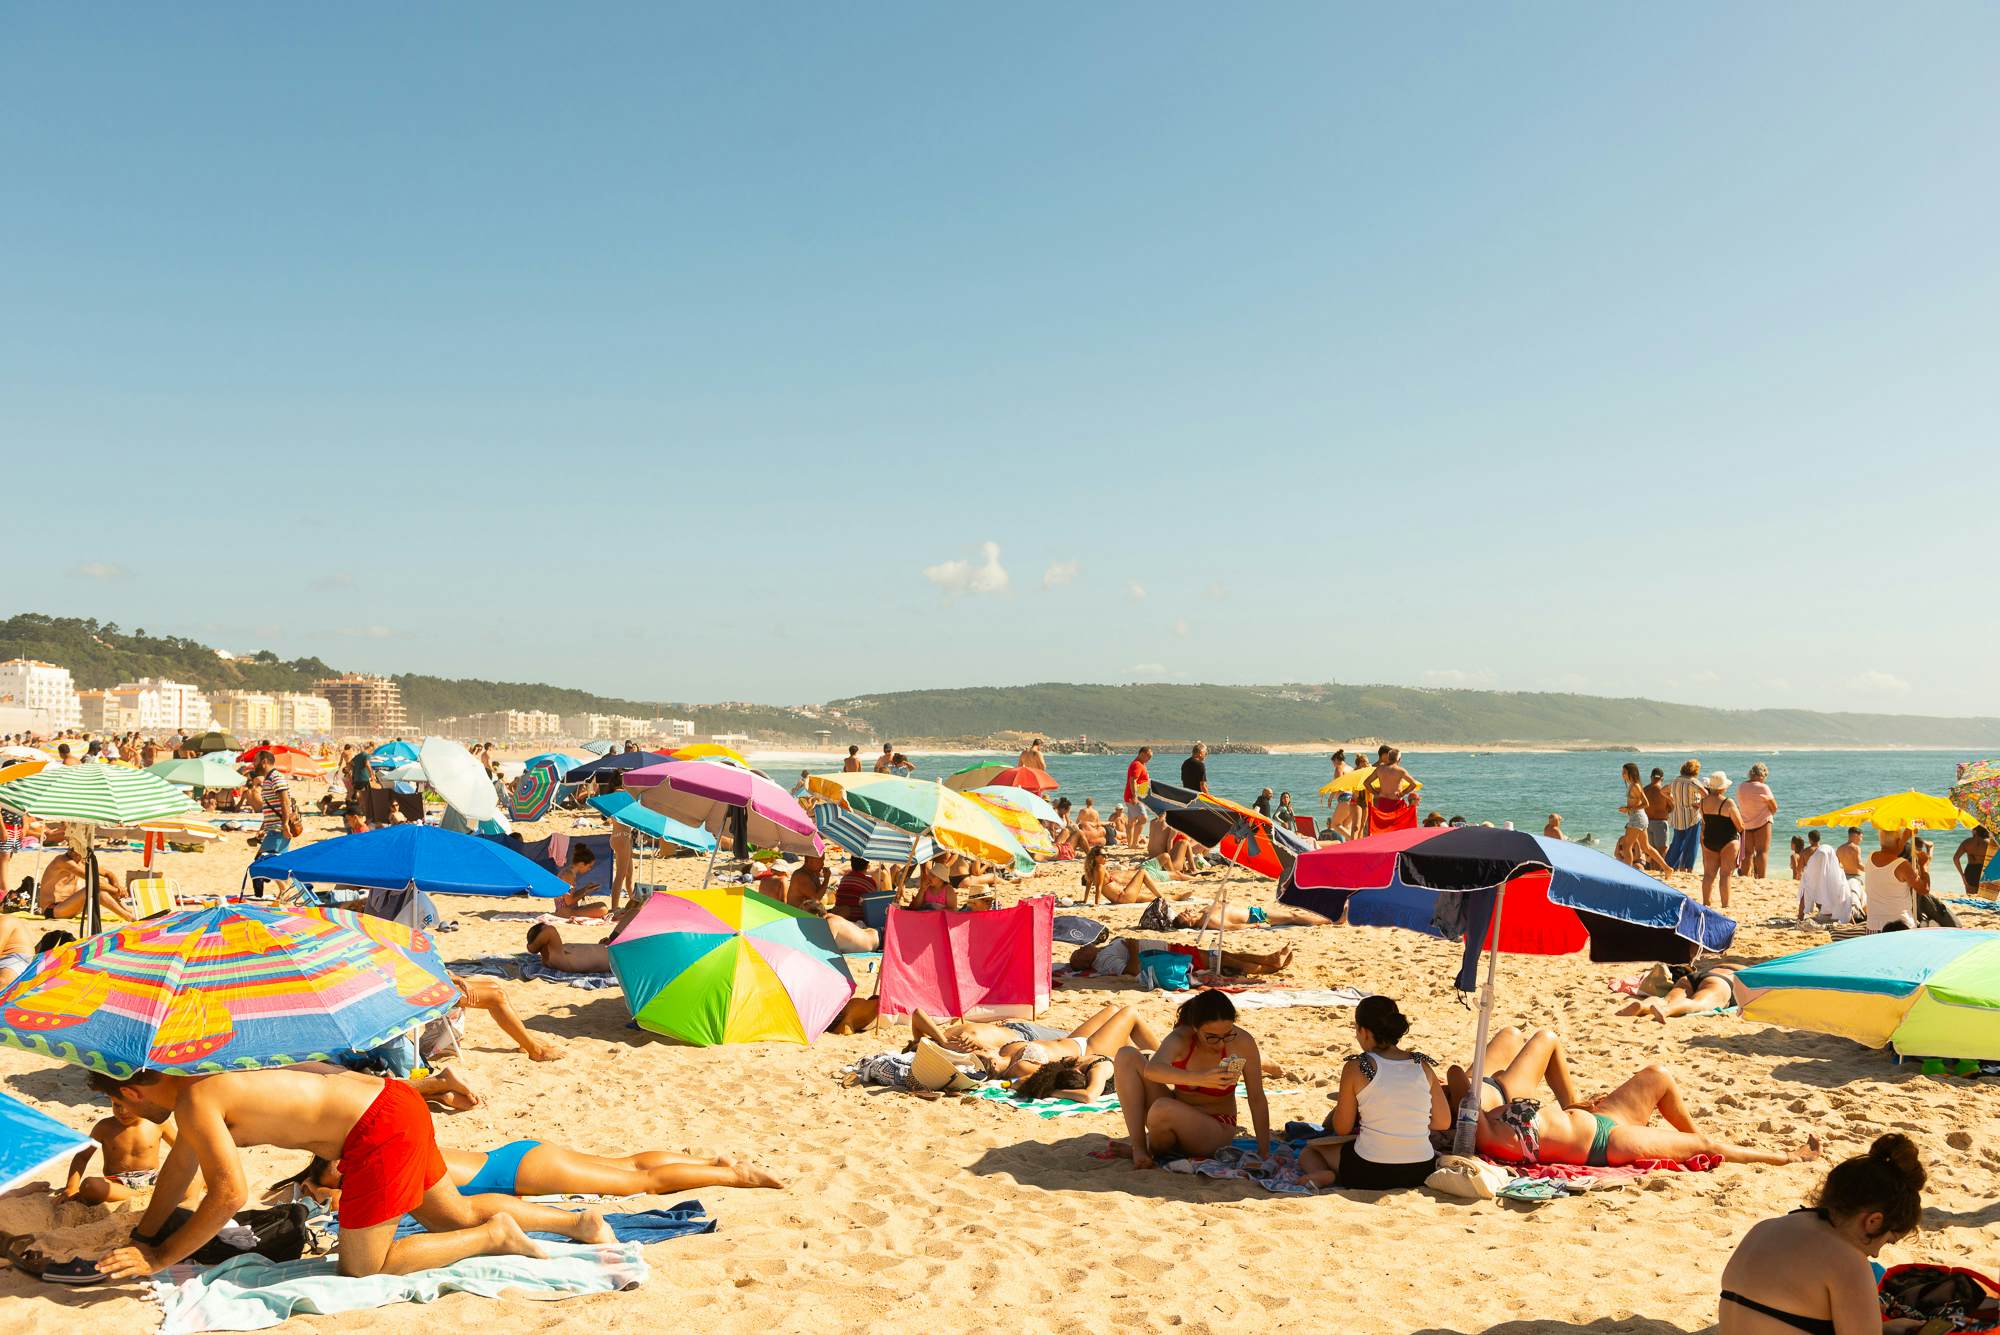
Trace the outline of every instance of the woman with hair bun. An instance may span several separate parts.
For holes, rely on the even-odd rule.
[[[1817,1335],[1880,1335],[1883,1319],[1871,1257],[1916,1229],[1922,1208],[1921,1191],[1927,1177],[1912,1141],[1894,1132],[1877,1139],[1866,1154],[1843,1161],[1829,1173],[1814,1205],[1754,1225],[1739,1243],[1721,1277],[1719,1335],[1785,1335],[1788,1330]]]
[[[1338,1138],[1354,1137],[1351,1143],[1314,1142],[1300,1155],[1301,1174],[1316,1185],[1376,1191],[1421,1186],[1436,1166],[1430,1133],[1448,1130],[1452,1112],[1430,1059],[1400,1046],[1410,1026],[1394,1000],[1379,995],[1366,998],[1355,1009],[1354,1029],[1360,1053],[1346,1061],[1327,1127]]]

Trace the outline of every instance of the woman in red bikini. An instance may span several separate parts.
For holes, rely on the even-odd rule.
[[[1241,1082],[1250,1110],[1258,1155],[1269,1155],[1271,1139],[1269,1110],[1262,1083],[1263,1073],[1258,1047],[1250,1035],[1236,1025],[1236,1010],[1226,993],[1206,989],[1179,1007],[1175,1027],[1151,1056],[1129,1046],[1117,1053],[1114,1080],[1127,1126],[1133,1164],[1138,1169],[1154,1168],[1157,1154],[1206,1157],[1235,1139],[1238,1128],[1236,1085]]]

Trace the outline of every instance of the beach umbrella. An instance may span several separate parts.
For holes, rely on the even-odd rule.
[[[994,785],[964,790],[970,796],[1024,813],[1036,820],[1060,823],[1061,817],[1054,807],[1045,798],[1027,788]],[[945,786],[952,786],[948,778]]]
[[[1700,950],[1722,951],[1733,941],[1736,923],[1650,876],[1592,848],[1512,830],[1468,826],[1407,829],[1315,850],[1296,859],[1278,899],[1358,925],[1400,926],[1446,937],[1462,932],[1465,947],[1455,987],[1473,991],[1482,950],[1488,961],[1478,1023],[1472,1089],[1477,1092],[1495,999],[1499,953],[1566,954],[1591,946],[1593,959],[1690,961]],[[1431,892],[1429,923],[1419,917],[1425,892]],[[1462,1142],[1471,1127],[1462,1120],[1458,1135]],[[1365,900],[1366,891],[1378,892],[1380,903]]]
[[[822,853],[824,846],[811,819],[797,800],[770,779],[729,764],[709,761],[668,762],[655,767],[658,780],[644,790],[641,799],[646,807],[717,836],[731,833],[737,858],[748,856],[748,845],[802,855]]]
[[[1054,840],[1040,820],[1023,810],[977,791],[964,794],[967,799],[986,809],[1022,846],[1033,858],[1052,858],[1056,851]],[[1029,795],[1027,789],[1012,789],[1014,791]]]
[[[0,1194],[33,1179],[91,1144],[89,1137],[5,1094],[0,1094]]]
[[[1047,771],[1032,768],[1015,766],[1001,770],[980,786],[994,785],[1019,787],[1040,794],[1054,791],[1061,786]]]
[[[1321,787],[1317,791],[1324,797],[1332,797],[1342,793],[1354,794],[1359,792],[1373,772],[1373,765],[1350,770]]]
[[[1990,832],[2000,838],[2000,760],[1983,760],[1960,765],[1948,796],[1953,805],[1982,825]],[[1992,859],[1994,866],[2000,866],[2000,856]]]
[[[509,797],[509,812],[515,821],[533,821],[543,819],[553,806],[562,785],[556,767],[545,759],[539,759],[526,767],[513,785]]]
[[[630,773],[644,769],[655,769],[668,762],[668,757],[660,753],[648,751],[633,752],[616,752],[576,766],[565,775],[565,781],[574,784],[591,781],[601,773],[617,772],[626,776],[624,782],[626,786],[639,786],[631,784]]]
[[[871,773],[838,773],[808,777],[811,792],[911,833],[929,834],[939,847],[983,863],[1031,872],[1034,860],[992,810],[938,782]]]
[[[955,791],[966,792],[994,784],[997,776],[1005,772],[1012,767],[1000,762],[979,762],[956,771],[943,779],[945,786]]]
[[[826,842],[837,846],[853,856],[880,863],[905,865],[927,861],[937,854],[935,842],[928,835],[916,835],[861,814],[832,801],[816,804],[812,811],[812,819]]]
[[[0,766],[0,785],[41,772],[50,762],[31,760],[20,760]]]
[[[1856,936],[1740,969],[1731,981],[1744,1018],[1845,1037],[1875,1048],[1890,1045],[1904,1055],[1986,1061],[2000,1060],[2000,930],[1925,929]]]
[[[369,763],[371,767],[382,769],[405,763],[416,761],[419,757],[418,748],[405,741],[398,739],[379,745],[369,753]]]
[[[717,838],[708,831],[684,824],[647,807],[632,793],[613,792],[588,799],[587,805],[609,818],[651,838],[699,852],[713,852],[717,847]]]
[[[380,769],[378,774],[383,780],[401,784],[413,784],[427,782],[428,774],[421,762],[413,760],[394,764]]]
[[[235,768],[237,764],[234,751],[227,749],[208,751],[200,754],[198,758],[202,760]]]
[[[82,827],[86,853],[85,886],[98,885],[98,865],[92,837],[96,825],[135,826],[149,819],[178,815],[198,809],[183,790],[145,771],[105,765],[49,766],[39,772],[0,785],[0,806],[49,822],[61,822]],[[94,934],[102,927],[102,907],[96,893],[86,896],[86,932]]]
[[[241,763],[253,762],[258,755],[268,752],[279,758],[289,756],[316,762],[316,758],[311,752],[285,744],[260,744],[237,753],[236,760]]]
[[[57,754],[36,747],[24,745],[10,745],[0,748],[0,760],[25,761],[37,761],[43,763],[55,763],[59,758]]]
[[[1797,823],[1799,827],[1846,827],[1870,825],[1879,830],[1970,828],[1979,821],[1947,799],[1911,790],[1860,802],[1835,811],[1801,819]]]
[[[671,760],[725,760],[750,769],[750,763],[744,755],[728,746],[712,743],[696,743],[674,749],[667,754]]]
[[[204,759],[180,759],[160,762],[147,768],[145,772],[152,774],[169,783],[185,787],[225,789],[242,787],[246,781],[244,775],[232,766]]]
[[[1284,829],[1254,810],[1229,800],[1171,784],[1153,782],[1143,805],[1162,815],[1168,827],[1209,848],[1228,861],[1274,880],[1283,875],[1287,862],[1317,847],[1293,831]]]
[[[412,888],[432,894],[499,895],[526,894],[553,899],[571,888],[553,873],[499,841],[448,831],[422,824],[406,823],[338,837],[251,862],[248,875],[261,879],[289,879],[309,884],[338,884],[387,889]]]
[[[570,771],[585,762],[579,758],[562,752],[550,752],[533,756],[523,763],[523,771],[537,765],[547,765],[553,769],[558,779],[566,778]]]
[[[854,992],[854,982],[823,920],[756,892],[730,886],[698,890],[654,892],[609,949],[610,961],[624,991],[633,1020],[642,1028],[700,1046],[761,1041],[811,1042],[833,1022]]]
[[[620,744],[616,740],[598,739],[582,743],[582,749],[594,755],[601,756],[611,752]]]
[[[178,912],[65,945],[37,957],[27,973],[0,994],[0,1042],[122,1078],[141,1068],[186,1075],[263,1068],[332,1058],[373,1048],[450,1010],[460,1001],[428,935],[413,934],[406,949],[389,944],[381,932],[260,905],[244,904]]]
[[[181,749],[190,750],[205,756],[215,752],[227,752],[233,757],[241,748],[241,743],[229,732],[221,730],[210,730],[199,735],[186,738]]]
[[[446,738],[433,736],[424,738],[420,753],[420,761],[431,787],[448,806],[472,824],[498,820],[501,814],[499,794],[493,781],[479,761],[460,743]]]

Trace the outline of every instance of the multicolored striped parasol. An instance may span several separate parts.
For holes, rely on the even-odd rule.
[[[530,764],[515,782],[509,794],[509,813],[515,821],[535,821],[544,818],[554,805],[561,783],[556,766],[550,761],[541,759]]]

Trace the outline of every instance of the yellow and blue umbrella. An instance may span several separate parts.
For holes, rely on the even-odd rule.
[[[808,776],[808,787],[813,793],[911,833],[930,835],[940,847],[989,865],[1008,866],[1019,872],[1032,872],[1035,862],[1020,842],[991,809],[935,781],[924,781],[883,774],[841,773]]]
[[[823,920],[740,886],[655,892],[609,949],[610,963],[625,992],[633,1020],[642,1028],[700,1046],[765,1041],[811,1042],[833,1022],[854,992],[854,982]]]
[[[2000,1060],[2000,930],[1923,929],[1875,934],[1838,941],[1738,970],[1731,981],[1744,1018],[1845,1037],[1875,1048],[1891,1045],[1903,1055],[1987,1061]]]
[[[127,926],[47,952],[0,996],[0,1042],[122,1078],[140,1068],[187,1075],[254,1069],[328,1059],[373,1048],[453,1008],[459,999],[429,937],[385,921],[289,912],[247,904],[185,911]]]

